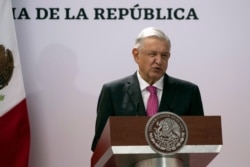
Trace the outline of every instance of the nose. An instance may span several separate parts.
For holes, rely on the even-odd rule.
[[[162,56],[159,54],[158,53],[156,57],[155,55],[155,63],[159,65],[163,64],[162,63]]]

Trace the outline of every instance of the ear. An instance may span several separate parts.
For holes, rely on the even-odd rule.
[[[138,63],[139,59],[139,50],[137,48],[133,48],[132,52],[135,62]]]

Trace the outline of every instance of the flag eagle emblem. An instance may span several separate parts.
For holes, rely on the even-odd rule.
[[[14,68],[14,61],[12,53],[9,49],[4,49],[6,48],[2,45],[0,45],[0,90],[4,88],[6,86],[7,86],[12,76]]]

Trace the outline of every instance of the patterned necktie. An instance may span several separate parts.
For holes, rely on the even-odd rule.
[[[147,105],[147,110],[146,108],[147,114],[148,116],[152,116],[157,113],[158,109],[158,104],[157,91],[156,87],[152,86],[148,86],[146,89],[150,92],[150,94]]]

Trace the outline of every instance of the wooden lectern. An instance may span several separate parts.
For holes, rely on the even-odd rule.
[[[183,162],[183,167],[206,167],[220,152],[222,148],[222,141],[221,116],[183,116],[181,117],[187,125],[188,131],[188,139],[186,144],[180,151],[173,155],[161,155],[153,151],[146,141],[145,134],[145,127],[150,117],[144,116],[129,116],[123,117],[115,116],[109,118],[104,129],[101,137],[91,158],[91,167],[134,167],[138,162],[149,159],[160,158],[178,159]]]

